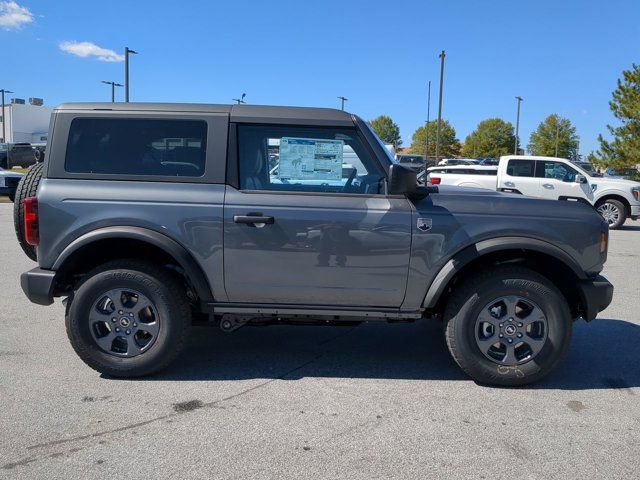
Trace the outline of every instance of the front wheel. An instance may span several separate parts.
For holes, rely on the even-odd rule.
[[[524,267],[497,267],[469,279],[454,291],[446,308],[444,316],[446,324],[445,334],[448,347],[456,363],[471,377],[479,383],[502,386],[516,386],[535,382],[549,373],[560,361],[568,349],[572,330],[572,320],[566,300],[548,279]]]
[[[108,263],[87,274],[86,279],[73,294],[66,316],[66,326],[69,339],[75,351],[87,365],[100,372],[114,377],[136,377],[151,374],[164,368],[176,358],[186,343],[191,324],[190,307],[184,290],[172,274],[151,264],[134,260],[122,260]]]
[[[608,224],[610,229],[618,229],[625,223],[626,217],[626,209],[623,203],[617,200],[609,199],[604,202],[596,208],[597,211]]]

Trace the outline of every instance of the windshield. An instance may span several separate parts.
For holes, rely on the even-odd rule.
[[[0,143],[0,152],[7,151],[8,149],[7,144],[5,143]]]

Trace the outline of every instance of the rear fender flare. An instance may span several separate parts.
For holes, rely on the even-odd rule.
[[[203,301],[214,301],[212,291],[203,270],[184,246],[164,234],[145,228],[130,226],[111,226],[92,231],[81,236],[70,243],[60,254],[51,269],[59,270],[70,257],[80,249],[96,241],[112,238],[122,238],[138,240],[160,248],[176,260],[185,272],[191,282],[199,297]]]

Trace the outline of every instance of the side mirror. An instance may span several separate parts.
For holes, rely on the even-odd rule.
[[[415,192],[417,185],[417,175],[415,171],[397,164],[392,164],[389,169],[388,188],[388,194],[393,195],[409,195]]]
[[[584,184],[588,183],[586,177],[580,174],[576,174],[575,179],[574,178],[575,183]]]

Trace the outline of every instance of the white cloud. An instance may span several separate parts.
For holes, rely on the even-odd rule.
[[[100,61],[109,62],[120,62],[124,60],[124,56],[118,54],[112,50],[100,47],[90,42],[65,41],[59,44],[59,48],[63,51],[82,58],[95,57]]]
[[[25,7],[23,7],[14,1],[0,1],[0,27],[1,27],[7,30],[20,28],[24,25],[33,22],[33,14]]]

